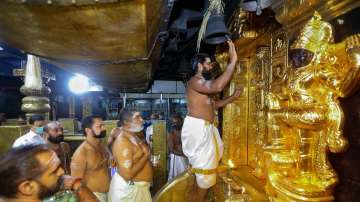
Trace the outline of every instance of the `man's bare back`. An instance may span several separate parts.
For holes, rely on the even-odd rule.
[[[149,160],[149,149],[145,142],[142,141],[134,134],[124,130],[119,134],[113,144],[112,151],[114,157],[116,162],[119,174],[126,180],[128,181],[141,182],[139,181],[147,182],[151,182],[153,177],[152,168],[151,164]]]

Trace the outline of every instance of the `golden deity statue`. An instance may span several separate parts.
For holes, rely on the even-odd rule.
[[[327,156],[328,151],[335,153],[344,151],[347,146],[347,142],[343,135],[342,127],[344,122],[343,113],[338,98],[349,96],[358,88],[360,81],[360,34],[352,35],[339,43],[334,43],[332,29],[329,23],[322,21],[321,17],[316,11],[312,18],[301,31],[298,37],[290,48],[291,69],[288,73],[287,83],[280,93],[269,93],[267,97],[268,117],[275,120],[269,126],[269,135],[273,129],[277,131],[276,137],[269,137],[269,145],[265,146],[267,173],[268,178],[266,189],[271,201],[333,201],[332,192],[333,188],[338,180],[335,172],[328,161]]]

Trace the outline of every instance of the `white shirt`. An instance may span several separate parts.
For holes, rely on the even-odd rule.
[[[150,145],[150,138],[153,134],[153,124],[149,126],[148,126],[145,133],[146,135],[146,140],[149,145]]]
[[[42,137],[38,134],[30,130],[29,132],[15,140],[12,147],[14,148],[15,147],[23,146],[33,144],[45,144],[45,142]]]

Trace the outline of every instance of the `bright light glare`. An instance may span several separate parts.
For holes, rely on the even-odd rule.
[[[81,94],[87,92],[89,89],[89,81],[88,77],[85,76],[80,74],[76,74],[76,76],[72,77],[69,82],[69,86],[70,90],[71,91],[76,94]]]

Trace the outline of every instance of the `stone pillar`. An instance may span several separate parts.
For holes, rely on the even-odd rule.
[[[21,110],[25,112],[27,117],[28,118],[33,115],[37,114],[46,116],[50,110],[49,100],[47,96],[49,95],[51,91],[49,87],[45,86],[42,81],[40,61],[38,57],[28,54],[27,57],[27,62],[26,66],[25,73],[24,85],[20,88],[20,92],[27,96],[22,99],[22,103]]]
[[[69,118],[73,118],[71,119],[75,118],[75,108],[76,110],[75,105],[75,97],[74,95],[70,95],[72,96],[68,97],[69,109]]]
[[[92,101],[90,96],[85,95],[82,99],[82,118],[84,118],[91,115],[92,113]]]

